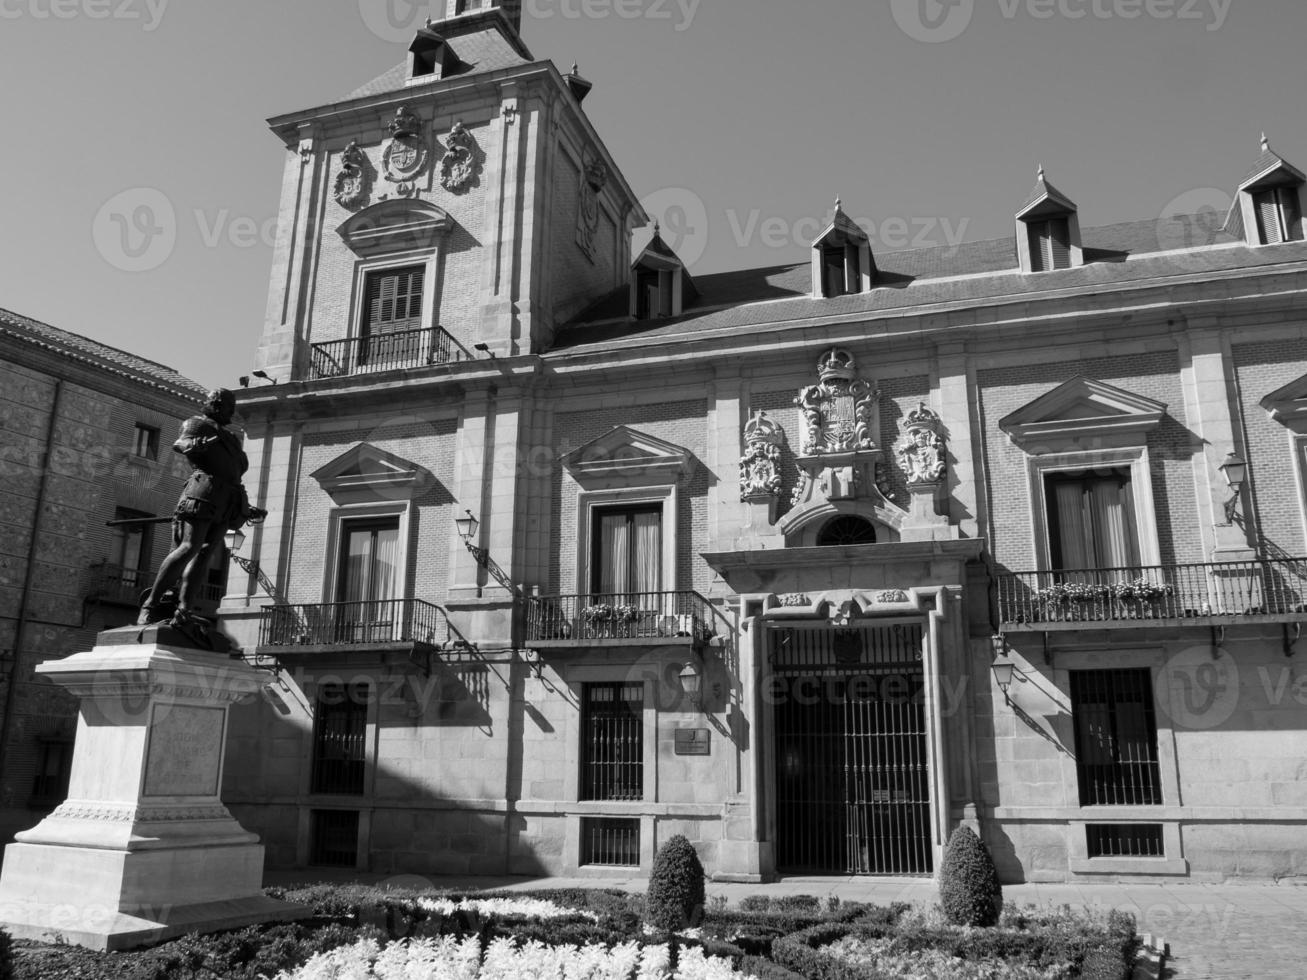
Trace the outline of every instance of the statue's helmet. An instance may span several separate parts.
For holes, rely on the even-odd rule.
[[[218,388],[209,392],[206,399],[205,414],[214,418],[221,418],[229,421],[234,416],[236,401],[235,396],[232,391],[224,388]]]

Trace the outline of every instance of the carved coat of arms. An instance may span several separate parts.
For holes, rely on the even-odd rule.
[[[802,410],[805,423],[802,453],[808,456],[876,449],[874,427],[875,405],[880,394],[866,381],[857,378],[856,367],[852,354],[836,347],[823,355],[818,364],[820,383],[803,389],[794,403]]]
[[[595,238],[598,232],[600,221],[600,210],[599,195],[607,184],[608,178],[608,169],[602,159],[593,151],[587,148],[583,161],[583,170],[580,182],[580,204],[577,229],[577,242],[589,257],[593,257],[595,250]]]
[[[462,122],[457,121],[446,139],[446,151],[440,162],[440,184],[447,190],[454,193],[459,193],[474,185],[480,173],[480,162],[478,148],[471,134],[466,131]]]
[[[741,499],[745,501],[767,497],[779,497],[782,483],[780,469],[781,447],[785,437],[782,428],[767,416],[766,411],[756,411],[744,428],[746,451],[740,462]]]
[[[408,183],[421,174],[427,164],[428,150],[421,135],[422,123],[420,117],[406,106],[401,105],[389,127],[391,137],[384,150],[382,160],[386,179],[394,183]]]
[[[352,141],[342,153],[341,170],[337,177],[335,185],[335,199],[345,208],[355,210],[366,205],[371,188],[371,177],[367,160],[357,141]]]

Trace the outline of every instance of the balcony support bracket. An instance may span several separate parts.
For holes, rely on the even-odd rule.
[[[1301,622],[1287,623],[1283,623],[1284,649],[1284,654],[1286,658],[1292,658],[1295,653],[1295,644],[1301,639],[1302,627]]]

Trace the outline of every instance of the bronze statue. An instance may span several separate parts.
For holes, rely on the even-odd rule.
[[[191,611],[215,550],[228,530],[262,522],[268,512],[251,506],[241,480],[249,465],[238,436],[227,429],[235,413],[235,396],[227,389],[211,391],[203,414],[186,419],[172,448],[188,460],[194,469],[180,496],[172,522],[174,547],[162,563],[153,586],[144,599],[137,622],[140,626],[170,620],[175,627],[183,627],[195,621]],[[167,616],[164,594],[179,585],[175,614]]]

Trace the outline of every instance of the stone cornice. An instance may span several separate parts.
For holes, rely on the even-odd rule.
[[[935,560],[970,562],[979,559],[985,545],[984,539],[963,539],[947,541],[901,542],[833,547],[792,548],[708,553],[702,553],[701,557],[715,571],[722,573],[737,569],[790,569],[823,568],[835,564],[861,565],[866,564],[884,565],[914,563]]]

